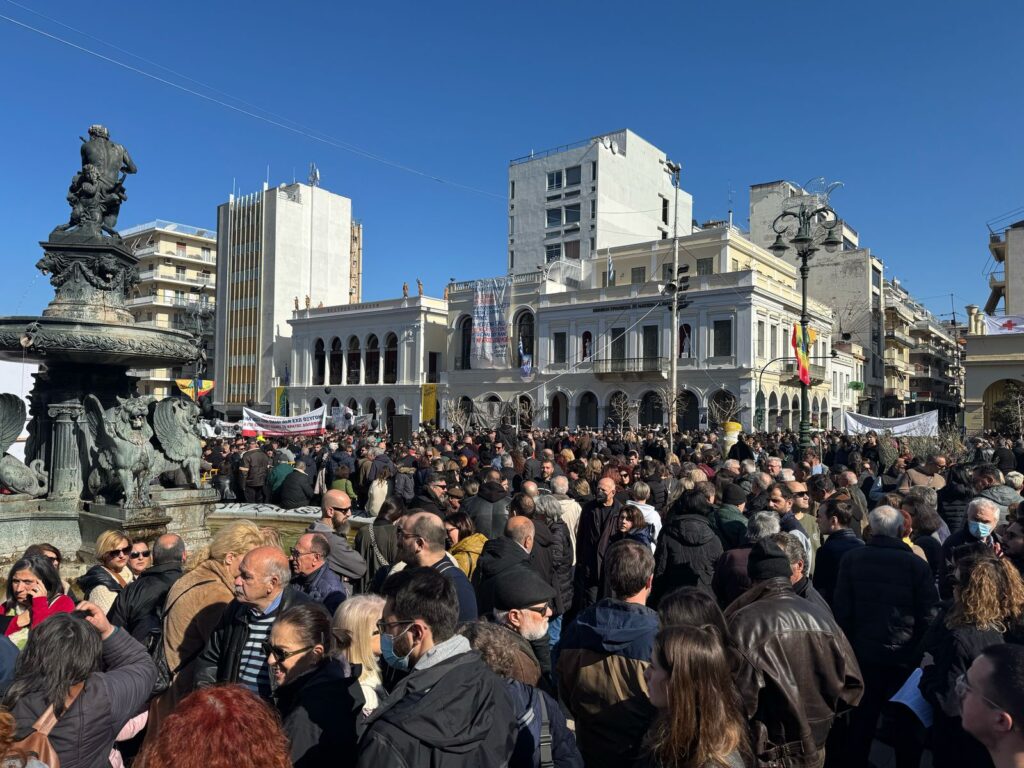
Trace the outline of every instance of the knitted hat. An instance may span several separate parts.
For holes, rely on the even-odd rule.
[[[748,561],[747,570],[749,578],[754,582],[761,581],[777,577],[791,578],[792,569],[785,551],[777,544],[769,538],[765,538],[756,543],[751,550]]]
[[[555,593],[554,589],[529,567],[525,566],[511,568],[495,578],[494,599],[494,609],[505,611],[533,606],[553,600]]]
[[[722,503],[737,506],[746,503],[747,499],[747,494],[742,487],[734,483],[728,483],[723,488],[721,494],[721,499]]]

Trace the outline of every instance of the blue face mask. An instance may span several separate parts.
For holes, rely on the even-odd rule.
[[[988,524],[974,520],[970,520],[968,523],[969,532],[976,538],[981,539],[986,539],[992,534],[992,527]]]
[[[396,636],[385,633],[380,634],[381,655],[385,663],[397,670],[406,672],[409,668],[409,661],[412,648],[406,655],[401,657],[397,656],[394,650],[394,640],[409,632],[409,627],[404,631]]]

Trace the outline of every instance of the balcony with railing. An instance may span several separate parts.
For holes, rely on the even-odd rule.
[[[175,282],[205,287],[214,287],[215,277],[211,275],[202,276],[204,275],[190,276],[170,270],[150,269],[140,272],[139,277],[141,281],[159,280]]]
[[[908,333],[901,330],[893,329],[887,329],[885,332],[885,339],[901,345],[909,349],[912,349],[917,346],[917,341]]]
[[[812,385],[823,383],[827,376],[826,366],[812,363],[808,367]],[[783,363],[782,374],[785,376],[792,379],[799,379],[799,364],[795,361],[788,361]]]
[[[208,255],[188,251],[180,252],[168,249],[160,250],[157,245],[150,245],[135,250],[133,253],[139,260],[155,256],[160,257],[176,259],[182,259],[207,264],[216,264],[216,257],[212,252]]]
[[[620,379],[644,380],[657,379],[664,379],[668,377],[667,359],[662,357],[641,357],[639,358],[614,358],[596,359],[593,363],[593,373],[599,380]]]

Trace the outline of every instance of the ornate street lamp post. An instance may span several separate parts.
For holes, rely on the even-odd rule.
[[[799,270],[802,291],[800,323],[803,339],[807,339],[809,319],[807,309],[807,280],[809,272],[808,261],[818,249],[812,229],[812,224],[818,224],[826,232],[821,244],[827,252],[835,252],[843,243],[835,230],[838,220],[836,213],[827,203],[821,204],[801,203],[798,209],[785,211],[775,218],[772,225],[777,237],[769,249],[780,258],[792,245],[800,262]],[[801,450],[811,447],[809,407],[809,384],[801,382],[801,391],[799,439]],[[788,246],[783,237],[791,226],[789,219],[796,220],[796,233],[789,238]]]

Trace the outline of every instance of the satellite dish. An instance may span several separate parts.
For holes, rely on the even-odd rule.
[[[617,154],[619,149],[618,145],[616,141],[612,140],[610,146],[611,151],[613,154]]]

